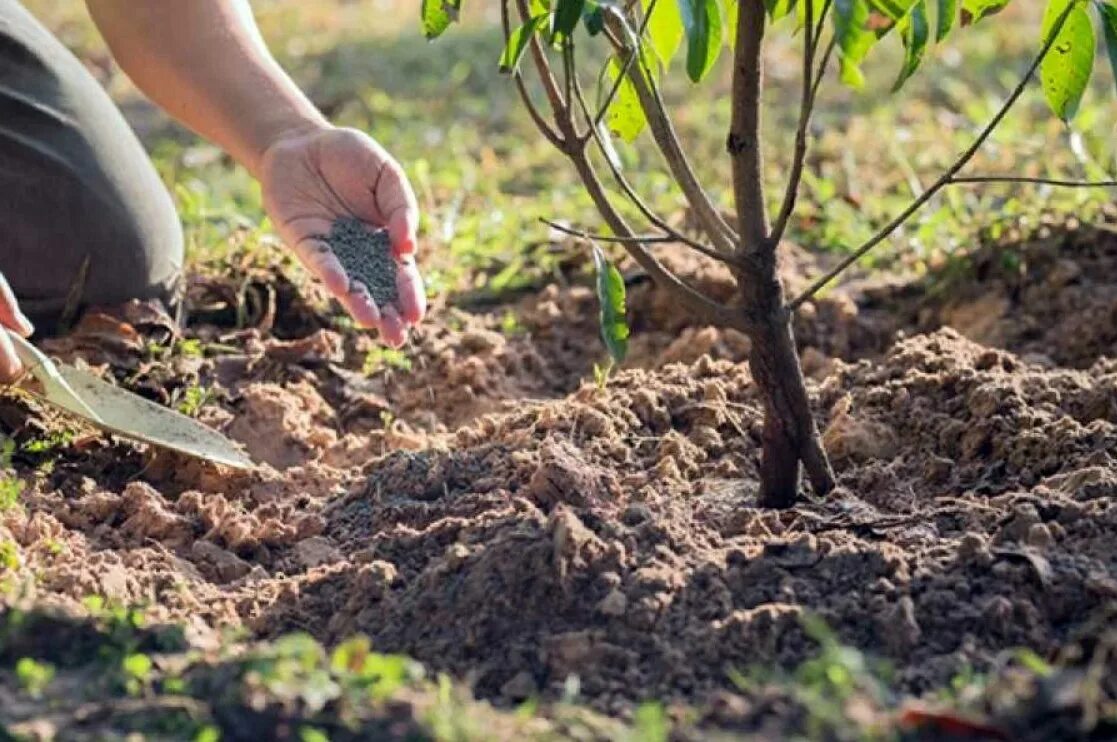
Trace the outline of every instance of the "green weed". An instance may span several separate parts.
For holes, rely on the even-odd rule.
[[[403,350],[395,349],[378,346],[368,351],[363,362],[362,371],[366,376],[371,376],[385,368],[403,371],[410,371],[412,367],[412,361]]]
[[[37,661],[29,657],[23,657],[16,664],[16,677],[21,688],[29,695],[34,698],[41,698],[44,692],[54,678],[56,670],[54,666],[49,663]]]
[[[185,415],[191,417],[196,417],[202,407],[210,401],[212,397],[212,392],[209,388],[198,385],[191,385],[181,389],[176,396],[177,400],[174,405],[176,410]]]
[[[18,548],[14,542],[10,540],[0,540],[0,571],[14,572],[20,568],[21,564]]]

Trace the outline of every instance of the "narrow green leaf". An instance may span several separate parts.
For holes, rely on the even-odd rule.
[[[646,126],[646,118],[635,89],[630,79],[626,77],[622,82],[606,114],[604,122],[609,131],[626,142],[633,142]],[[621,61],[614,57],[606,65],[604,78],[606,90],[610,90],[623,68]],[[634,62],[633,69],[639,62]]]
[[[937,0],[937,19],[936,42],[942,42],[946,38],[953,27],[958,14],[958,0]]]
[[[859,67],[878,38],[869,27],[870,10],[867,0],[834,0],[834,22],[840,62],[840,75],[843,82],[857,89],[864,85],[864,76]]]
[[[962,0],[961,17],[961,26],[967,26],[979,21],[986,17],[997,13],[1004,9],[1012,0]]]
[[[596,272],[596,288],[600,306],[600,322],[602,337],[613,361],[618,364],[622,362],[626,355],[630,330],[626,320],[625,289],[623,278],[617,268],[608,261],[600,247],[593,245],[593,254]]]
[[[646,36],[648,42],[662,66],[666,69],[675,56],[680,46],[684,33],[683,25],[677,0],[655,0],[654,8],[651,0],[642,0],[644,12],[648,13],[650,8],[650,16],[647,23]]]
[[[687,74],[693,82],[700,82],[714,65],[721,51],[723,43],[723,32],[721,12],[718,0],[678,0],[680,12],[688,43],[687,52]]]
[[[1102,25],[1108,56],[1115,80],[1117,80],[1117,6],[1109,2],[1098,2],[1097,6],[1102,19]]]
[[[1051,37],[1056,23],[1063,15],[1069,5],[1074,4],[1066,18],[1040,68],[1040,78],[1045,97],[1053,112],[1062,119],[1069,122],[1075,115],[1090,78],[1093,66],[1096,44],[1093,26],[1088,13],[1078,0],[1049,0],[1044,16],[1042,38],[1045,44]]]
[[[572,34],[582,16],[585,0],[557,0],[555,12],[552,17],[551,36],[552,40],[568,37]]]
[[[920,0],[911,9],[908,15],[900,20],[899,27],[901,32],[905,55],[903,64],[899,75],[893,87],[893,92],[899,90],[918,68],[922,61],[925,53],[930,33],[924,0]]]
[[[510,73],[518,69],[520,63],[530,41],[534,35],[551,16],[548,12],[534,17],[514,30],[510,35],[507,43],[502,53],[500,61],[500,72]]]
[[[452,23],[458,20],[462,0],[422,0],[420,10],[423,33],[427,39],[434,39],[441,35]]]

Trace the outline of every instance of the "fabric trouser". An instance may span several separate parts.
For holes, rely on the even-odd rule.
[[[7,278],[23,310],[40,331],[51,332],[65,309],[83,306],[119,304],[133,298],[172,301],[183,263],[183,238],[173,202],[137,138],[102,87],[76,57],[15,0],[0,0],[0,272]]]

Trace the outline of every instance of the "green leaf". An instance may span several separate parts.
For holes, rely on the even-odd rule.
[[[653,0],[642,0],[645,14],[651,12],[647,22],[646,36],[650,46],[662,66],[666,69],[678,51],[684,34],[683,25],[677,0],[655,0],[652,7]]]
[[[609,262],[600,248],[594,244],[593,254],[597,277],[596,288],[600,306],[600,321],[602,337],[611,357],[615,363],[621,363],[625,359],[630,331],[626,320],[625,289],[623,278],[617,268]]]
[[[1069,122],[1075,115],[1088,84],[1093,65],[1096,45],[1094,30],[1088,13],[1078,0],[1049,0],[1044,16],[1042,38],[1045,44],[1050,39],[1058,20],[1064,15],[1069,5],[1073,5],[1040,67],[1040,78],[1045,97],[1052,111],[1063,120]]]
[[[700,82],[709,72],[720,54],[723,42],[723,30],[720,6],[718,0],[678,0],[683,25],[687,39],[687,73],[692,82]]]
[[[834,0],[835,33],[838,44],[841,80],[852,87],[859,88],[864,85],[864,76],[859,67],[878,38],[869,27],[870,10],[867,0]]]
[[[796,6],[798,0],[764,0],[765,7],[771,21],[777,21],[790,13]],[[743,0],[747,2],[750,0]]]
[[[893,87],[893,92],[898,91],[918,68],[924,57],[929,37],[929,25],[927,20],[925,2],[920,0],[911,9],[909,14],[899,21],[899,26],[905,52],[904,61],[899,75]]]
[[[937,0],[937,20],[936,41],[941,42],[946,38],[952,29],[958,14],[958,0]]]
[[[441,35],[452,23],[458,20],[462,0],[421,0],[421,23],[424,35],[428,39],[434,39]]]
[[[961,26],[967,26],[977,22],[988,16],[1001,12],[1012,0],[962,0],[961,21]]]
[[[1102,19],[1102,25],[1108,56],[1115,80],[1117,80],[1117,6],[1108,2],[1098,2],[1097,6]]]
[[[553,16],[551,31],[552,40],[569,37],[573,32],[582,16],[585,0],[557,0],[556,9]]]
[[[646,118],[637,93],[630,79],[626,75],[608,109],[604,122],[610,132],[627,142],[633,142],[646,126]],[[606,90],[610,90],[624,67],[620,59],[613,57],[606,65],[604,77]],[[636,74],[644,74],[636,68],[638,63],[634,62],[632,68]]]
[[[544,13],[530,19],[511,33],[500,58],[500,72],[509,73],[517,70],[523,56],[530,41],[535,34],[550,17],[550,13]]]
[[[590,36],[597,36],[604,28],[604,18],[601,6],[597,3],[591,2],[584,7],[583,14],[583,24]]]
[[[914,6],[917,0],[869,0],[870,7],[895,23],[903,19]]]

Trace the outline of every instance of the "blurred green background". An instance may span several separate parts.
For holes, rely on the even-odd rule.
[[[417,0],[258,0],[252,3],[265,36],[278,59],[335,122],[367,130],[397,156],[412,179],[422,207],[422,260],[435,296],[484,286],[499,291],[548,276],[575,245],[558,241],[538,219],[545,216],[600,230],[596,216],[564,160],[534,131],[509,79],[496,69],[502,46],[496,4],[468,3],[462,24],[431,43],[420,36]],[[897,96],[887,92],[899,66],[899,39],[889,38],[868,64],[870,83],[864,92],[841,88],[833,67],[822,92],[814,125],[815,143],[789,238],[818,251],[841,251],[855,244],[901,208],[969,143],[1025,69],[1038,45],[1040,4],[1020,1],[1005,13],[954,34],[949,44],[932,49],[922,69]],[[178,200],[193,260],[206,260],[272,243],[251,178],[216,150],[171,123],[143,101],[112,62],[80,2],[29,0],[26,4],[84,60],[125,109]],[[948,189],[898,235],[872,255],[868,264],[918,273],[982,242],[1026,236],[1044,221],[1097,220],[1109,206],[1111,192],[997,185]],[[1100,56],[1091,90],[1070,128],[1050,115],[1035,83],[969,171],[1096,179],[1114,171],[1115,83]],[[677,64],[668,77],[666,93],[677,125],[709,190],[730,209],[729,166],[722,147],[729,116],[727,54],[709,81],[693,87]],[[799,62],[792,26],[783,23],[769,34],[765,123],[769,199],[780,195],[797,115]],[[680,200],[648,140],[620,147],[625,169],[645,198],[672,222],[685,222]],[[594,86],[598,69],[585,65],[584,83]]]

